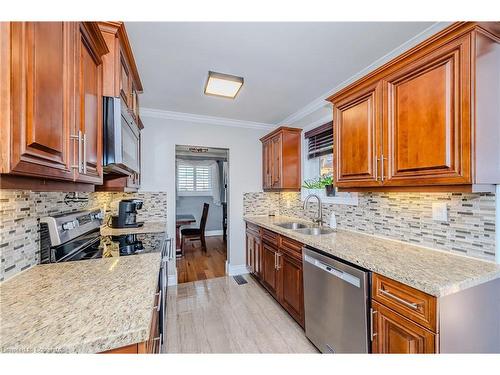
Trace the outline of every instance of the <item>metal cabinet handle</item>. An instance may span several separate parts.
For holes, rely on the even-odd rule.
[[[161,308],[162,300],[162,290],[160,290],[157,294],[156,292],[156,296],[158,296],[158,302],[157,306],[154,307],[154,310],[155,308],[157,312],[159,312]]]
[[[384,168],[385,170],[384,165],[384,160],[388,159],[382,154],[380,159],[381,161],[381,181],[384,182],[384,177],[385,179],[384,174],[385,176]]]
[[[72,168],[78,169],[78,173],[82,173],[82,132],[79,130],[77,135],[70,135],[70,139],[76,140],[78,145],[78,158],[77,163],[72,165]]]
[[[374,327],[373,316],[378,312],[375,310],[372,309],[374,308],[370,308],[370,339],[372,342],[374,338],[377,334],[378,333],[374,332]]]
[[[277,264],[277,268],[276,268],[277,270],[281,269],[280,260],[280,258],[282,254],[280,253],[276,253]]]
[[[83,174],[87,174],[87,140],[86,133],[83,133]]]
[[[378,172],[378,164],[380,160],[380,158],[378,157],[376,158],[375,169],[375,180],[378,181],[379,181],[380,177],[379,179]]]
[[[160,353],[161,349],[162,337],[162,333],[159,333],[161,334],[157,337],[153,338],[153,353]],[[158,351],[156,351],[156,349],[158,346]]]
[[[380,289],[380,293],[399,302],[412,309],[417,310],[419,305],[416,303],[409,302],[387,291],[382,289]]]

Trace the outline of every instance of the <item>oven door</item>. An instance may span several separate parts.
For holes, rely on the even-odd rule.
[[[103,168],[106,173],[114,173],[126,175],[130,175],[139,171],[140,147],[140,142],[139,129],[133,118],[130,114],[126,106],[124,106],[119,98],[109,97],[104,97],[104,141],[103,139],[104,148]]]

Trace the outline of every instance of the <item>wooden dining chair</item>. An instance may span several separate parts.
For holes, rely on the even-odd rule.
[[[206,253],[207,251],[205,236],[205,229],[208,215],[209,207],[209,203],[204,203],[203,207],[202,216],[200,222],[200,228],[187,228],[181,229],[181,237],[182,235],[181,244],[181,254],[184,255],[184,245],[186,240],[194,241],[195,240],[200,240],[201,242],[202,248]]]

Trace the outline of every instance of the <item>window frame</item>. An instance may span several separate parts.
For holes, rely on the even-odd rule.
[[[317,178],[319,177],[320,169],[320,156],[309,159],[308,154],[309,149],[308,144],[308,138],[305,137],[305,133],[310,130],[317,128],[322,125],[331,120],[326,119],[324,120],[310,125],[304,128],[301,137],[301,147],[302,151],[301,155],[302,163],[301,172],[302,182],[306,179]],[[358,206],[359,201],[357,192],[337,192],[333,198],[326,195],[326,190],[324,189],[319,190],[315,189],[311,191],[302,187],[301,188],[301,200],[304,201],[309,194],[312,193],[319,195],[323,203],[327,203]],[[335,164],[333,167],[335,174]]]
[[[191,165],[185,162],[179,162],[176,166],[176,191],[178,196],[212,196],[212,192],[213,188],[212,183],[212,171],[210,166],[198,165]],[[179,177],[179,167],[193,167],[193,184],[194,190],[179,190],[179,184],[180,180]],[[197,182],[197,172],[195,171],[199,168],[206,168],[208,171],[208,178],[209,188],[206,190],[196,190]]]

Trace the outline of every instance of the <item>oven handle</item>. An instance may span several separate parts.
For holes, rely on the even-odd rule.
[[[95,237],[97,238],[92,239],[78,247],[70,253],[58,260],[54,259],[56,263],[63,262],[70,260],[78,253],[84,248],[88,247],[100,241],[100,236]]]

